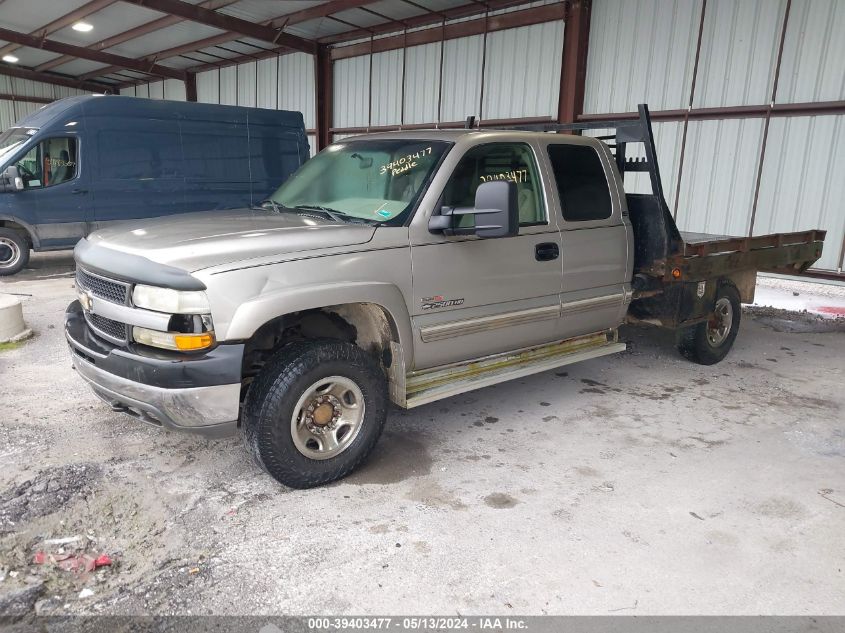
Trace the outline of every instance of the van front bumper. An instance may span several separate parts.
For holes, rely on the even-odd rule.
[[[65,335],[70,347],[73,365],[77,372],[92,388],[95,394],[114,409],[156,426],[213,437],[224,437],[236,433],[240,406],[240,376],[243,344],[223,345],[203,354],[182,356],[172,353],[159,353],[148,348],[116,347],[96,336],[87,325],[79,301],[74,301],[66,310]]]

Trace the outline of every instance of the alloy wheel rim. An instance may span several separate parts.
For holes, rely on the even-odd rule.
[[[713,313],[707,324],[707,338],[712,347],[717,347],[724,343],[730,333],[733,317],[733,309],[730,301],[727,297],[722,297],[716,301]]]
[[[6,237],[0,237],[0,268],[11,268],[17,264],[21,257],[21,250],[16,242]]]
[[[321,460],[333,458],[349,448],[360,431],[364,417],[365,407],[363,392],[355,382],[343,376],[331,376],[317,381],[306,389],[295,405],[291,420],[291,435],[294,443],[299,452],[310,459]]]

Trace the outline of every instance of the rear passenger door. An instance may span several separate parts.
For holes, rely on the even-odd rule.
[[[616,327],[624,317],[630,297],[632,254],[629,250],[629,231],[616,190],[616,179],[607,154],[588,139],[574,138],[565,142],[548,142],[545,153],[554,183],[553,190],[561,227],[563,270],[562,305],[559,336],[565,338]]]

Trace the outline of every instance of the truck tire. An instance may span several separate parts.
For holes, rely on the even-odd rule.
[[[692,361],[704,365],[711,365],[720,362],[730,351],[737,335],[741,318],[741,306],[739,292],[733,284],[725,282],[718,287],[713,309],[707,321],[681,330],[677,346],[682,355]]]
[[[30,247],[25,236],[17,231],[5,228],[0,228],[0,276],[7,276],[12,275],[18,272],[26,266],[29,260],[30,252]]]
[[[346,476],[365,460],[377,442],[386,419],[388,397],[386,377],[375,360],[354,344],[333,340],[298,341],[286,346],[270,359],[248,390],[242,418],[242,433],[246,446],[260,466],[279,482],[291,488],[308,488],[322,485]]]

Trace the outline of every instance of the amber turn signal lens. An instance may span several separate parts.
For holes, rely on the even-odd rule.
[[[672,277],[675,279],[680,279],[681,277],[681,270],[678,268],[674,268],[672,271]]]
[[[177,349],[185,351],[204,349],[211,346],[214,342],[214,337],[213,333],[205,333],[201,334],[177,334],[174,338]]]

